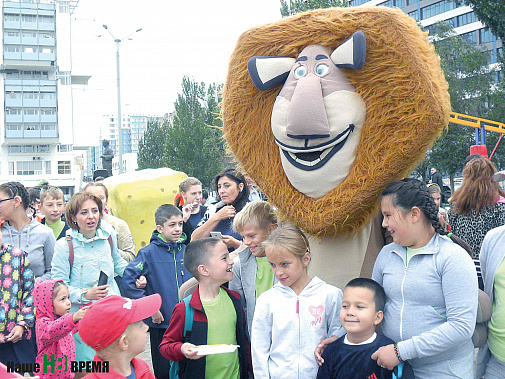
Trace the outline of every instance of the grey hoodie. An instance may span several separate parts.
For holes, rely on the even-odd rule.
[[[474,348],[471,338],[475,327],[478,298],[478,289],[476,269],[469,255],[459,246],[446,237],[435,233],[429,243],[406,264],[406,248],[395,243],[391,243],[382,249],[375,263],[372,278],[385,288],[386,300],[382,330],[385,335],[397,342],[401,357],[412,364],[416,378],[473,378],[473,358]]]
[[[3,243],[18,247],[28,253],[29,266],[33,272],[36,280],[40,279],[45,280],[51,279],[51,263],[54,251],[55,239],[53,232],[49,227],[41,224],[30,216],[31,222],[23,227],[21,231],[19,231],[7,221],[2,225],[2,233]]]

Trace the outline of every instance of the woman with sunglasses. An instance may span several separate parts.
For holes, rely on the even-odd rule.
[[[53,256],[55,241],[54,234],[50,228],[41,224],[32,216],[28,216],[26,211],[29,207],[29,196],[25,187],[20,182],[8,182],[0,185],[0,219],[4,221],[2,228],[3,243],[20,248],[28,254],[27,256],[32,270],[36,280],[47,280],[51,278],[51,261]]]

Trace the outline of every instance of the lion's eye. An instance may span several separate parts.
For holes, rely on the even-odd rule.
[[[322,63],[318,65],[317,64],[315,71],[316,75],[320,76],[321,77],[327,74],[329,70],[329,66],[326,64]]]
[[[294,74],[295,78],[300,78],[306,75],[307,74],[307,70],[305,66],[300,66],[295,69]]]

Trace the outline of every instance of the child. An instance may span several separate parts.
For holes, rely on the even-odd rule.
[[[134,358],[146,349],[148,327],[142,320],[151,316],[158,311],[161,305],[161,298],[158,293],[135,300],[113,295],[100,300],[90,306],[80,323],[79,330],[82,340],[96,351],[94,361],[109,361],[109,373],[91,373],[85,376],[86,379],[105,378],[120,378],[155,379],[148,366],[141,358]]]
[[[233,278],[232,266],[234,262],[230,259],[227,247],[219,238],[204,238],[193,242],[187,246],[184,258],[184,264],[199,282],[190,299],[189,306],[194,309],[193,321],[190,336],[184,336],[186,308],[185,302],[180,302],[174,309],[171,320],[160,347],[160,353],[166,358],[173,361],[179,362],[180,378],[201,379],[205,378],[222,379],[244,379],[248,378],[247,350],[248,346],[245,334],[245,324],[239,296],[236,292],[227,289],[221,286]],[[204,357],[197,354],[197,345],[211,345],[213,344],[224,344],[239,345],[238,351],[229,353],[209,355]]]
[[[76,312],[71,314],[70,311],[71,305],[68,287],[60,280],[44,280],[36,283],[33,293],[34,303],[36,310],[36,333],[38,352],[36,361],[43,368],[43,359],[45,356],[51,359],[51,355],[54,355],[55,362],[65,362],[65,356],[68,362],[75,361],[75,346],[72,332],[77,329],[77,324],[83,317],[88,307],[83,307]],[[74,374],[69,370],[57,369],[53,372],[44,373],[42,369],[38,375],[42,378],[73,378]]]
[[[63,192],[59,187],[50,186],[41,190],[40,199],[40,212],[45,216],[40,222],[51,228],[56,240],[66,236],[66,232],[69,228],[63,216],[65,205]]]
[[[327,284],[317,277],[311,279],[306,271],[311,258],[308,240],[301,230],[294,225],[286,224],[278,227],[263,244],[267,257],[275,276],[280,281],[257,299],[251,333],[254,376],[258,378],[293,378],[312,379],[316,377],[318,366],[314,357],[314,351],[320,340],[331,336],[343,334],[338,314],[341,306],[342,290]]]
[[[233,227],[243,237],[243,241],[247,248],[241,251],[234,260],[233,271],[233,279],[229,284],[229,288],[239,293],[246,318],[249,335],[250,336],[256,300],[261,294],[273,286],[275,278],[266,257],[262,244],[275,229],[277,226],[277,217],[274,208],[267,202],[256,200],[246,205],[241,212],[238,213],[234,220]]]
[[[446,220],[447,216],[445,209],[441,207],[442,192],[441,191],[440,187],[436,183],[432,183],[427,186],[430,193],[433,199],[438,210],[438,217],[442,227],[443,227],[445,232],[450,231],[450,229],[449,225]]]
[[[435,378],[473,378],[474,347],[471,339],[475,326],[478,301],[478,291],[476,270],[471,259],[464,249],[445,236],[437,216],[438,210],[426,186],[414,178],[390,183],[382,193],[381,208],[384,217],[383,226],[390,232],[394,242],[382,248],[375,262],[372,278],[384,287],[386,298],[386,310],[381,327],[384,334],[396,342],[378,349],[373,357],[379,364],[391,369],[403,360],[410,360],[416,379]]]
[[[392,372],[378,365],[376,361],[371,358],[372,354],[380,347],[395,343],[392,340],[375,332],[376,326],[382,322],[385,299],[384,289],[375,281],[367,278],[357,278],[350,281],[344,289],[340,319],[343,327],[347,332],[344,338],[340,338],[330,344],[323,353],[323,363],[318,372],[317,379],[329,379],[370,378],[379,379],[392,377]],[[403,375],[397,377],[406,378],[405,373],[402,366]]]
[[[156,293],[160,293],[162,300],[162,308],[152,316],[152,320],[145,320],[150,329],[151,352],[154,371],[155,375],[160,378],[168,377],[170,366],[168,361],[159,354],[159,347],[169,323],[170,317],[175,306],[180,300],[178,296],[179,287],[191,277],[191,273],[186,269],[183,263],[183,258],[185,247],[181,238],[183,219],[182,213],[175,205],[163,204],[156,210],[155,215],[156,229],[153,233],[149,245],[139,250],[137,257],[126,268],[123,277],[123,291],[125,296],[135,299]],[[147,285],[143,289],[137,288],[137,281],[141,276],[147,278]]]
[[[18,363],[34,363],[36,356],[35,347],[31,340],[33,327],[35,320],[32,293],[34,282],[34,274],[30,268],[26,252],[16,247],[2,244],[2,236],[0,232],[0,275],[1,279],[0,286],[2,293],[2,297],[0,305],[0,362],[5,364],[9,362]]]

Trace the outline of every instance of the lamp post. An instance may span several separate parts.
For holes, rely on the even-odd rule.
[[[123,148],[122,127],[121,105],[120,88],[120,45],[122,41],[130,37],[135,33],[142,31],[142,27],[138,29],[122,39],[118,39],[112,34],[107,25],[103,24],[103,28],[108,32],[113,39],[116,44],[116,55],[117,77],[117,92],[118,114],[118,141],[119,149],[118,147],[119,159],[119,174],[123,173],[122,148]]]

